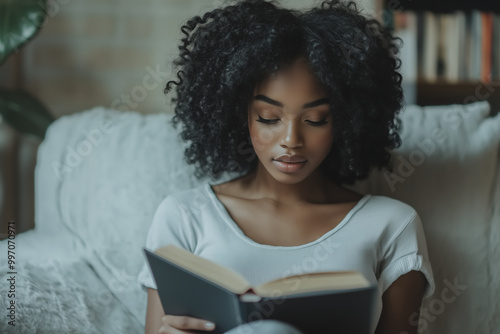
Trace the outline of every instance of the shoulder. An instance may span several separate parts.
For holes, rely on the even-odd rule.
[[[191,219],[196,216],[196,209],[200,212],[201,204],[205,196],[198,194],[203,194],[203,185],[198,185],[193,188],[178,190],[167,195],[160,203],[156,211],[152,222],[149,228],[146,244],[147,248],[154,250],[168,244],[174,244],[193,253],[200,233],[200,219]]]
[[[191,188],[178,190],[167,195],[161,202],[157,210],[157,214],[165,213],[173,213],[174,211],[185,210],[190,210],[206,203],[210,200],[208,193],[209,188],[209,183],[203,183]]]
[[[417,211],[410,205],[400,200],[386,196],[376,195],[369,195],[363,207],[372,224],[376,224],[379,229],[383,230],[386,236],[391,239],[397,236],[410,225],[414,229],[420,230],[421,221]]]
[[[170,193],[162,199],[157,208],[154,215],[156,220],[180,221],[185,219],[187,215],[191,215],[200,213],[212,207],[210,202],[211,200],[207,191],[208,184],[204,183],[191,188],[179,189]]]
[[[410,205],[400,200],[386,196],[378,195],[369,195],[366,205],[374,214],[386,215],[387,216],[407,217],[417,215],[416,210]]]
[[[207,200],[206,191],[207,184],[202,184],[188,189],[181,189],[170,193],[161,201],[155,213],[151,227],[156,232],[161,236],[167,230],[171,231],[168,233],[175,233],[180,234],[183,229],[195,227],[196,220],[190,219],[198,209],[199,212]]]

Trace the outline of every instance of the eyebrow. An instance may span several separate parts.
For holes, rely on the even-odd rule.
[[[264,95],[257,95],[253,99],[258,100],[280,107],[281,109],[284,105],[280,102],[272,99]],[[330,103],[330,102],[329,98],[323,98],[321,99],[307,103],[303,105],[303,109],[312,108],[321,105]]]

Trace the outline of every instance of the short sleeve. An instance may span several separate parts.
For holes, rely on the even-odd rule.
[[[427,285],[424,294],[424,299],[430,296],[434,293],[435,285],[432,270],[428,256],[426,241],[421,221],[418,213],[414,211],[408,220],[384,248],[384,256],[381,262],[380,275],[378,279],[379,285],[379,289],[381,294],[396,280],[402,275],[407,273],[413,270],[422,272],[427,280]]]
[[[161,202],[155,214],[147,235],[145,246],[149,251],[154,251],[159,248],[172,244],[192,252],[192,232],[184,215],[176,199],[171,194]],[[138,276],[138,280],[144,288],[149,288],[158,289],[151,273],[149,265],[144,254],[144,264]]]

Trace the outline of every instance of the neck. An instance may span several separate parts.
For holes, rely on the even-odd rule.
[[[280,182],[270,175],[263,165],[259,163],[256,169],[246,175],[245,179],[244,186],[251,193],[253,198],[258,199],[264,198],[273,200],[280,204],[289,204],[314,203],[318,204],[329,203],[337,196],[332,196],[332,193],[340,193],[342,188],[329,180],[318,169],[305,179],[297,183],[288,183]]]

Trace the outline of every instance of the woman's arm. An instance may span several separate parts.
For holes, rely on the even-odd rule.
[[[162,317],[164,316],[164,312],[157,290],[148,288],[148,297],[146,319],[145,334],[157,334],[162,324]]]
[[[426,279],[422,272],[418,271],[412,271],[401,276],[394,282],[390,286],[384,293],[382,297],[383,307],[379,322],[375,334],[397,334],[401,333],[416,334],[418,327],[418,315],[426,285]]]

